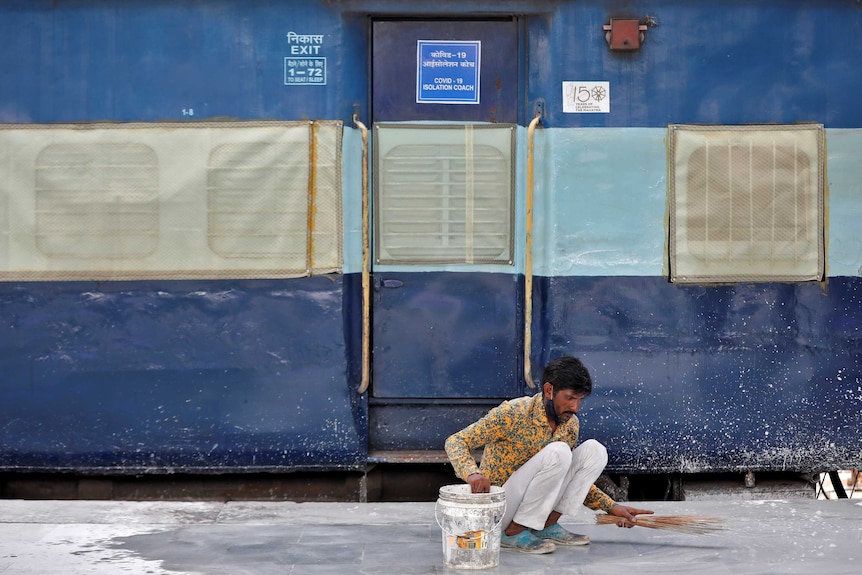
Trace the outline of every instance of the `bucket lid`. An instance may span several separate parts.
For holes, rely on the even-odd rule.
[[[490,488],[490,493],[472,493],[471,488],[469,484],[446,485],[439,489],[439,497],[443,500],[460,503],[481,504],[499,503],[505,500],[505,492],[502,487],[492,485]]]

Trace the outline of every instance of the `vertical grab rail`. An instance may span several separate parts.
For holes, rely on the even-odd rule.
[[[532,332],[531,328],[532,320],[532,287],[533,283],[532,270],[533,218],[534,157],[534,135],[535,129],[541,118],[541,113],[537,113],[529,125],[527,141],[527,176],[525,222],[525,283],[524,306],[525,310],[524,321],[524,379],[529,388],[536,387],[531,375],[531,362]]]
[[[368,129],[359,119],[358,114],[353,114],[353,123],[360,129],[362,136],[362,269],[361,273],[362,289],[362,355],[361,382],[357,390],[359,394],[365,393],[368,389],[370,382],[370,269],[369,265],[370,257],[368,169]]]
[[[309,124],[309,166],[308,181],[307,228],[308,232],[306,240],[306,272],[308,276],[313,275],[314,265],[314,233],[315,233],[317,170],[318,161],[317,136],[319,129],[318,125],[312,120]]]

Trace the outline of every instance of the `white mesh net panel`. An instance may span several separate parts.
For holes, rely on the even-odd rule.
[[[514,128],[509,125],[471,125],[443,126],[439,125],[377,124],[375,128],[375,215],[377,259],[383,263],[415,264],[420,263],[512,263],[514,182]]]
[[[825,265],[824,243],[824,133],[822,125],[804,125],[712,126],[670,125],[669,130],[670,158],[669,181],[669,257],[671,281],[678,283],[760,281],[813,281],[822,279]]]
[[[218,278],[277,278],[336,272],[342,270],[340,122],[207,122],[164,124],[0,125],[0,280],[91,280]]]

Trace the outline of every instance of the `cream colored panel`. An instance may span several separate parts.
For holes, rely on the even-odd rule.
[[[798,281],[820,280],[824,273],[824,208],[823,127],[819,125],[715,127],[714,126],[676,126],[670,128],[671,147],[670,194],[670,248],[671,280],[675,282]]]
[[[375,221],[378,261],[385,263],[511,263],[513,234],[514,129],[506,125],[461,125],[455,126],[394,124],[375,127],[376,179]]]
[[[0,125],[0,279],[36,280],[40,279],[239,278],[289,277],[341,271],[341,122],[240,122],[228,123],[39,125]]]

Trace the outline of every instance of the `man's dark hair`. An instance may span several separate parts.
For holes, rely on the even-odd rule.
[[[554,393],[567,389],[587,395],[591,394],[592,388],[592,382],[591,377],[587,369],[579,359],[572,356],[561,356],[547,364],[543,374],[543,383],[548,382],[552,384]]]

